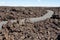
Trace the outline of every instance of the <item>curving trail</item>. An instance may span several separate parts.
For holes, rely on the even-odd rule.
[[[29,18],[30,22],[34,23],[35,22],[46,20],[46,19],[51,18],[54,13],[54,12],[50,10],[46,10],[47,12],[44,16],[35,18]]]
[[[31,22],[32,23],[45,20],[51,17],[53,17],[51,16],[55,13],[54,12],[50,10],[46,10],[47,12],[44,16],[35,18],[28,18],[20,19],[19,22],[20,25],[25,24],[25,20],[27,22]],[[1,27],[9,22],[7,21],[3,21],[1,22],[0,23],[0,30],[3,28]],[[10,20],[10,22],[13,22],[11,23],[16,22],[17,22],[17,20]]]

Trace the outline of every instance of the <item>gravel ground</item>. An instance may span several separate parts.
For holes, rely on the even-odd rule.
[[[7,24],[2,26],[2,30],[0,30],[0,40],[60,40],[59,37],[60,39],[60,8],[58,7],[50,7],[52,8],[46,7],[0,7],[0,22],[3,21],[8,21],[8,23]],[[21,25],[20,26],[19,21],[15,22],[16,23],[12,23],[8,20],[13,20],[18,19],[16,20],[26,18],[38,17],[43,16],[46,12],[46,10],[50,10],[54,11],[54,12],[53,16],[49,19],[46,19],[46,20],[34,23],[26,23],[23,25]]]

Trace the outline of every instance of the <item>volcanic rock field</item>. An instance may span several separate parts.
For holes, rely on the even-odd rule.
[[[3,21],[8,21],[8,23],[2,26],[2,29],[0,29],[0,40],[60,40],[60,7],[0,7],[0,22]],[[19,21],[12,23],[11,24],[10,20],[17,20],[27,18],[31,18],[40,17],[46,14],[47,13],[46,10],[50,10],[54,11],[54,13],[51,18],[46,19],[46,20],[33,23],[27,22],[23,25],[21,25],[20,26]]]

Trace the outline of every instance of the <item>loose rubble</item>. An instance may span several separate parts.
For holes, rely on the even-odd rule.
[[[0,23],[1,21],[8,21],[7,24],[6,24],[2,26],[2,30],[0,30],[0,40],[59,40],[59,38],[60,36],[59,35],[60,35],[60,19],[57,18],[53,18],[53,17],[49,19],[47,19],[43,21],[40,21],[35,23],[25,22],[25,24],[24,25],[21,25],[19,24],[19,21],[13,23],[8,20],[11,20],[10,18],[6,18],[6,14],[7,16],[10,15],[11,16],[12,15],[14,17],[14,19],[20,20],[19,19],[23,19],[23,18],[31,18],[31,17],[34,18],[34,17],[41,17],[41,14],[43,16],[46,13],[46,10],[51,10],[54,11],[54,14],[53,15],[59,15],[60,16],[59,10],[60,11],[60,8],[41,8],[41,7],[37,7],[37,8],[24,8],[24,7],[19,8],[19,7],[14,8],[14,7],[7,7],[5,8],[5,7],[0,7],[0,10],[2,10],[2,11],[0,11]],[[23,13],[26,10],[29,11],[27,14]],[[33,12],[31,16],[29,12]],[[9,11],[8,10],[9,10]],[[19,15],[18,15],[19,14]],[[2,15],[3,15],[3,16]],[[12,20],[13,20],[13,19]]]

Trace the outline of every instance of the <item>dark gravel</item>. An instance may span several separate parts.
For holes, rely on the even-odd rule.
[[[50,7],[52,8],[46,7],[0,7],[0,21],[4,21],[8,20],[6,21],[13,19],[13,20],[16,19],[28,18],[32,17],[36,17],[43,16],[46,12],[46,10],[53,10],[54,12],[54,14],[51,18],[44,21],[33,23],[25,23],[25,25],[20,25],[18,22],[14,23],[8,22],[7,24],[2,26],[2,30],[0,30],[0,40],[60,40],[60,7]]]

